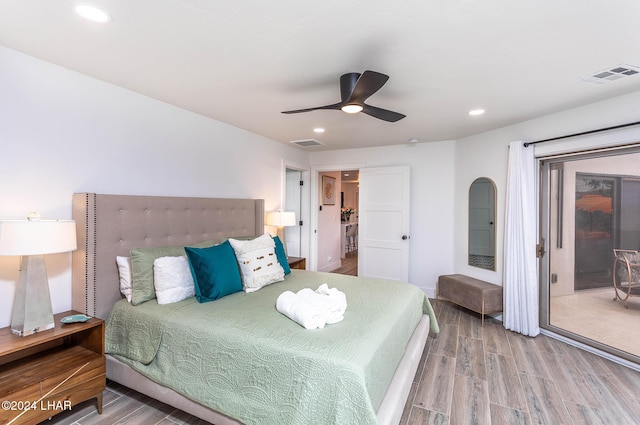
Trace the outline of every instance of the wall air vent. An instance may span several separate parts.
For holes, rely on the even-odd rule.
[[[640,73],[640,68],[638,67],[626,64],[621,64],[614,67],[597,72],[590,76],[580,79],[583,81],[595,84],[604,84],[626,77],[635,75]]]
[[[321,146],[325,144],[315,139],[303,139],[305,140],[300,140],[290,141],[290,143],[303,147],[306,147]]]

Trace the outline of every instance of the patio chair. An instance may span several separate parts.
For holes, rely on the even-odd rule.
[[[614,249],[613,286],[614,284],[615,296],[614,301],[619,300],[624,302],[624,307],[628,309],[628,298],[635,296],[640,296],[640,253],[636,250],[632,250]]]

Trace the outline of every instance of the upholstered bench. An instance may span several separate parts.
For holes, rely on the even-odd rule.
[[[436,299],[443,297],[456,304],[481,314],[482,316],[482,327],[484,323],[484,315],[503,311],[503,289],[501,286],[460,274],[439,275],[436,291]]]

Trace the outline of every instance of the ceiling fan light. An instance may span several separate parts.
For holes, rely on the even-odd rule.
[[[77,14],[88,20],[99,23],[106,23],[111,21],[111,17],[108,13],[103,10],[93,6],[86,4],[78,4],[75,8]]]
[[[356,104],[346,104],[348,105],[344,105],[341,109],[343,109],[341,110],[347,113],[357,113],[362,111],[363,109],[364,108],[360,105]]]

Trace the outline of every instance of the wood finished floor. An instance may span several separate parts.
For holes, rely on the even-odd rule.
[[[505,330],[500,322],[489,319],[482,328],[478,315],[443,301],[433,301],[441,332],[436,336],[429,339],[407,403],[401,425],[442,424],[489,425],[518,424],[571,424],[575,425],[610,424],[640,424],[640,373],[543,335],[531,338]]]
[[[358,250],[353,251],[345,254],[345,258],[341,258],[341,267],[340,267],[330,272],[335,273],[356,276],[358,275]]]
[[[631,425],[640,423],[640,374],[627,368],[543,335],[531,338],[505,330],[500,323],[492,319],[487,320],[483,329],[478,315],[443,301],[432,301],[442,332],[428,339],[400,425],[499,425],[514,424]],[[110,381],[104,394],[104,407],[102,416],[97,414],[94,401],[86,402],[42,424],[87,425],[134,424],[148,425],[203,424],[208,423]]]

